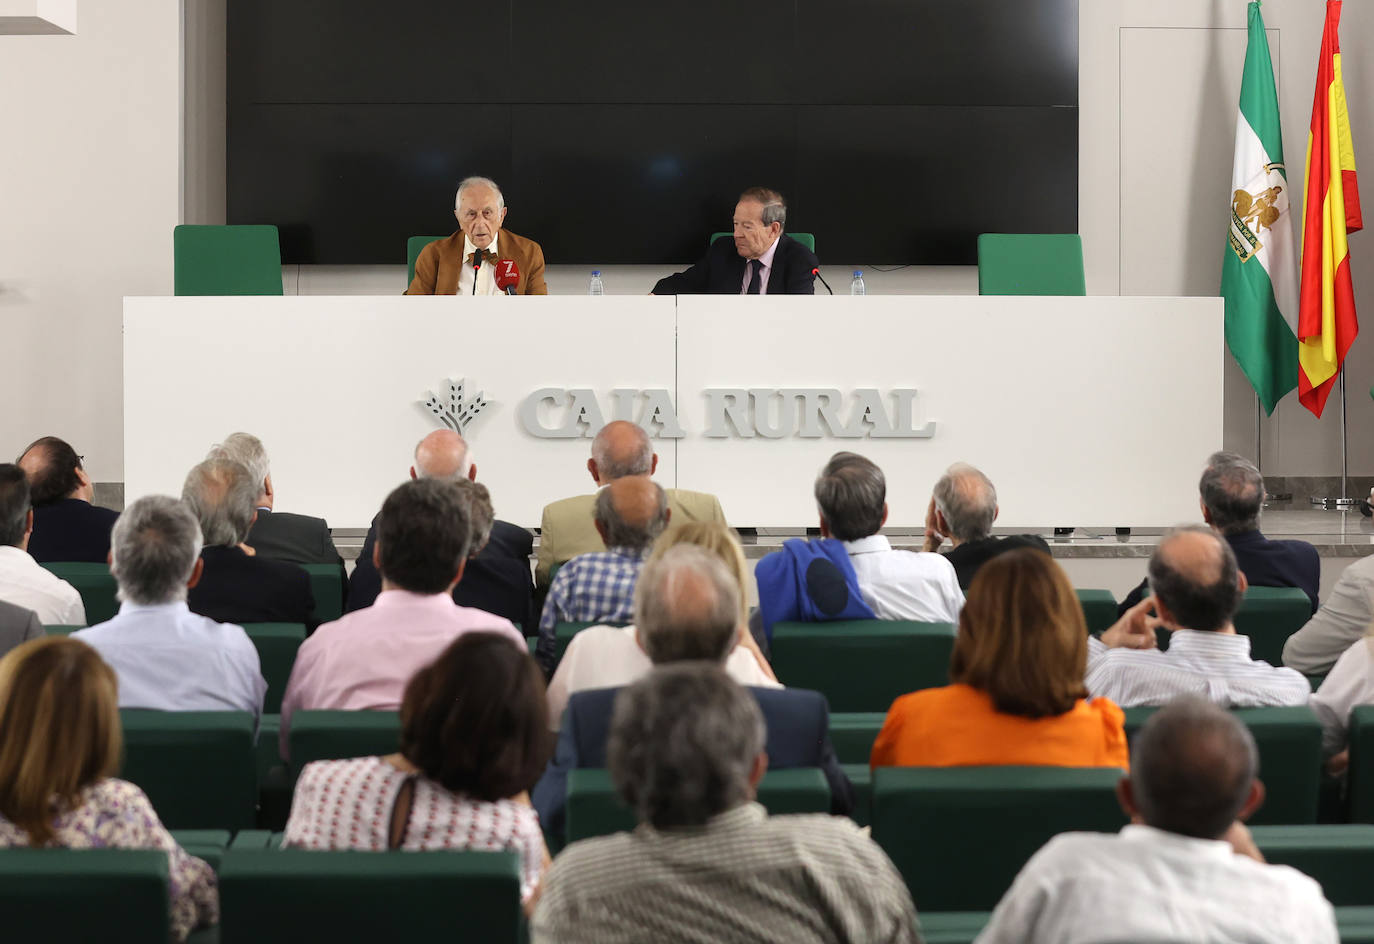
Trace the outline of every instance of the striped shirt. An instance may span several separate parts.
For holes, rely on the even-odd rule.
[[[705,827],[659,831],[643,824],[634,831],[582,841],[569,846],[553,863],[532,921],[532,942],[612,944],[647,941],[826,942],[902,944],[919,941],[915,907],[901,877],[883,851],[848,819],[819,815],[769,816],[760,804],[746,803],[712,819]]]
[[[1251,658],[1249,636],[1182,629],[1172,633],[1168,651],[1108,648],[1096,638],[1090,638],[1085,683],[1091,695],[1109,698],[1121,707],[1162,705],[1181,695],[1198,695],[1224,707],[1290,706],[1307,704],[1311,690],[1306,678],[1293,669],[1273,666]]]
[[[593,622],[626,623],[632,621],[634,592],[639,573],[650,551],[649,546],[639,550],[624,547],[613,547],[605,551],[578,555],[560,567],[549,590],[541,616],[535,657],[547,673],[553,670],[556,652],[555,628],[559,622]]]

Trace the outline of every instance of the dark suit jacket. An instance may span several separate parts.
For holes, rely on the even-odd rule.
[[[342,560],[334,544],[326,520],[317,517],[259,509],[256,520],[245,542],[256,550],[259,557],[296,564],[338,564]]]
[[[711,244],[705,257],[691,268],[660,280],[651,291],[658,295],[697,294],[740,294],[747,261],[740,256],[731,238],[722,237]],[[785,233],[780,236],[769,274],[767,289],[769,295],[814,294],[814,277],[811,271],[818,266],[817,256]]]
[[[529,635],[536,634],[538,615],[533,608],[533,584],[530,561],[533,544],[532,534],[527,530],[498,519],[494,524],[488,543],[476,557],[468,561],[463,577],[451,595],[459,605],[472,607],[509,619]],[[381,577],[372,561],[376,537],[376,521],[375,517],[350,578],[346,612],[371,606],[381,590]]]
[[[220,622],[234,623],[279,622],[304,623],[312,629],[315,603],[308,574],[296,565],[249,555],[237,547],[215,546],[204,548],[201,555],[204,562],[203,574],[197,585],[188,592],[188,606],[194,612]]]
[[[1050,549],[1046,541],[1035,535],[1026,534],[1003,537],[991,537],[964,543],[943,553],[947,560],[954,566],[960,587],[966,590],[982,564],[1004,552],[1019,548],[1030,547],[1050,553]]]
[[[35,612],[8,602],[0,601],[0,657],[24,642],[44,637],[44,631]]]
[[[112,528],[118,516],[117,512],[73,498],[65,498],[33,509],[34,525],[28,548],[29,553],[40,563],[77,561],[107,563],[110,548]]]
[[[825,697],[818,692],[800,689],[748,688],[758,703],[766,722],[766,749],[770,769],[813,767],[823,770],[831,789],[833,814],[846,815],[854,808],[854,789],[840,766],[828,733],[829,709]],[[575,769],[606,767],[606,750],[613,706],[620,687],[577,692],[569,699],[553,757],[533,792],[532,800],[546,833],[562,836],[568,771]]]

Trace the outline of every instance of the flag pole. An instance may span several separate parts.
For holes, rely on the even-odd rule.
[[[1343,364],[1339,374],[1340,414],[1341,469],[1339,496],[1324,498],[1315,496],[1311,497],[1311,504],[1347,511],[1354,509],[1357,504],[1356,499],[1349,497],[1348,480],[1348,444],[1346,386],[1346,379]]]

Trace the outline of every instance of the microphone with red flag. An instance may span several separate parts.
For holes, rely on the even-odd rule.
[[[518,265],[514,260],[502,259],[496,263],[496,272],[495,281],[498,288],[502,290],[508,295],[515,295],[520,276]]]

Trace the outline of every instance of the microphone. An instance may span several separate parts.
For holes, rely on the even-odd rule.
[[[483,261],[484,250],[481,248],[475,248],[473,255],[473,285],[471,294],[475,296],[476,286],[478,273]]]
[[[814,276],[820,279],[823,285],[827,290],[829,294],[833,296],[833,291],[821,274],[819,268],[816,267],[811,270],[813,275]]]
[[[508,295],[515,295],[520,275],[518,265],[514,260],[502,259],[496,263],[496,271],[495,282],[498,288],[502,290]]]

